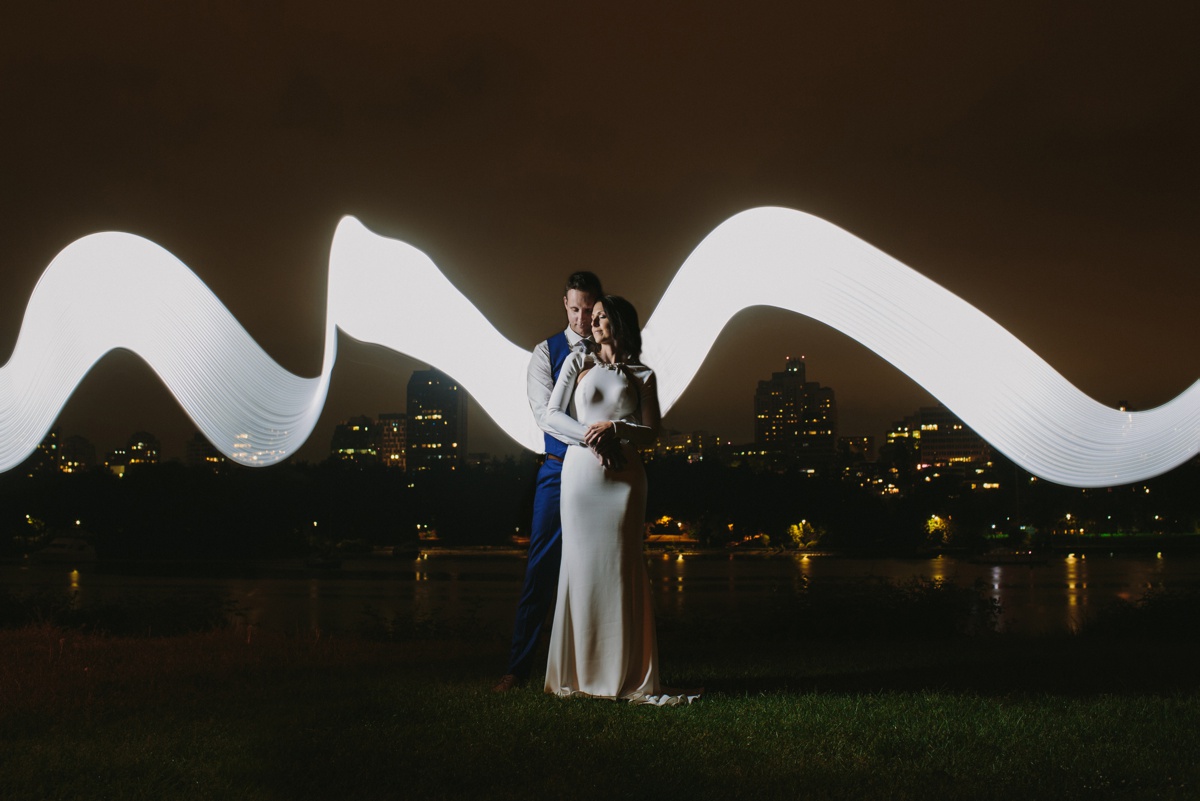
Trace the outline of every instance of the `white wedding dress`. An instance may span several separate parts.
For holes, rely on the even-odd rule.
[[[548,406],[550,425],[578,445],[568,448],[564,461],[561,487],[562,559],[544,690],[560,696],[585,696],[666,705],[690,702],[693,696],[665,691],[660,685],[654,615],[643,550],[647,479],[636,447],[652,444],[660,422],[654,373],[641,365],[611,365],[600,363],[590,354],[572,353],[564,364]],[[619,470],[603,468],[592,450],[580,444],[590,423],[615,420],[625,465]]]

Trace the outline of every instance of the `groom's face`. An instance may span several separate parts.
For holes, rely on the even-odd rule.
[[[564,304],[567,314],[569,327],[583,338],[591,335],[591,326],[592,310],[595,300],[590,294],[573,289],[569,289],[564,298]]]

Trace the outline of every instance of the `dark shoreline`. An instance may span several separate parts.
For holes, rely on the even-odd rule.
[[[110,574],[153,575],[160,569],[167,575],[227,575],[307,572],[311,574],[361,572],[392,572],[400,566],[407,570],[416,562],[446,559],[525,560],[528,545],[457,545],[432,542],[414,546],[376,546],[373,551],[334,551],[321,557],[303,556],[153,556],[142,558],[93,556],[73,560],[69,558],[40,559],[36,551],[27,554],[0,556],[0,567],[16,566],[39,570],[66,568]],[[1200,557],[1200,534],[1154,534],[1077,538],[1055,537],[1047,546],[1032,548],[999,546],[988,550],[946,547],[916,550],[903,548],[819,549],[701,546],[694,543],[648,543],[643,552],[649,558],[673,556],[705,560],[759,560],[817,558],[853,560],[887,559],[921,561],[943,557],[980,564],[1014,565],[1023,563],[1038,564],[1071,557],[1180,558]]]
[[[261,558],[196,558],[98,559],[76,562],[61,561],[43,562],[30,555],[0,558],[0,566],[49,573],[65,569],[103,575],[190,578],[289,578],[304,577],[373,578],[407,574],[418,568],[424,573],[435,572],[437,563],[443,560],[517,561],[526,559],[526,546],[508,545],[472,545],[456,546],[432,543],[394,555],[383,548],[371,553],[348,553],[317,562],[303,557]],[[948,549],[922,551],[856,550],[809,550],[757,548],[708,548],[687,544],[649,545],[644,552],[648,559],[675,558],[710,561],[743,560],[747,561],[812,559],[867,560],[883,559],[920,562],[943,557],[963,562],[1009,566],[1025,564],[1033,566],[1076,556],[1082,558],[1200,558],[1200,534],[1184,535],[1146,535],[1117,538],[1090,538],[1033,550],[996,549],[988,552]]]

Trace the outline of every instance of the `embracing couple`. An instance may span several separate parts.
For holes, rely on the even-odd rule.
[[[569,326],[536,347],[528,369],[528,399],[544,438],[546,453],[538,474],[524,588],[518,605],[508,672],[493,689],[501,693],[527,681],[542,628],[551,605],[554,610],[544,691],[561,696],[581,696],[665,705],[691,702],[699,693],[668,691],[660,685],[654,614],[643,549],[647,478],[636,448],[651,445],[659,431],[660,417],[654,373],[640,363],[641,336],[635,309],[625,298],[603,294],[598,277],[586,271],[569,276],[563,299]]]

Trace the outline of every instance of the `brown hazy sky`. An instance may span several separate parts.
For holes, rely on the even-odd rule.
[[[423,249],[508,338],[528,347],[561,326],[560,285],[568,271],[591,268],[648,317],[676,270],[701,238],[729,215],[756,205],[784,205],[825,217],[936,280],[1000,322],[1084,391],[1107,404],[1161,405],[1200,377],[1196,305],[1200,295],[1200,12],[1192,3],[819,3],[606,3],[154,2],[52,2],[8,12],[0,37],[0,359],[11,352],[28,296],[45,266],[67,243],[101,229],[143,234],[173,252],[205,281],[269,354],[291,371],[312,376],[320,370],[328,247],[343,214]],[[805,354],[810,377],[836,389],[843,434],[874,433],[931,399],[920,387],[856,343],[816,322],[763,308],[739,314],[665,424],[678,429],[706,428],[738,441],[752,436],[752,390],[791,354]],[[179,456],[194,427],[147,367],[129,353],[114,353],[90,374],[59,418],[64,435],[83,433],[103,453],[140,428],[157,433],[168,456]],[[324,415],[301,457],[322,459],[334,424],[349,416],[403,409],[405,382],[418,363],[383,349],[344,341]],[[496,451],[510,446],[482,414],[474,414],[469,449]]]

